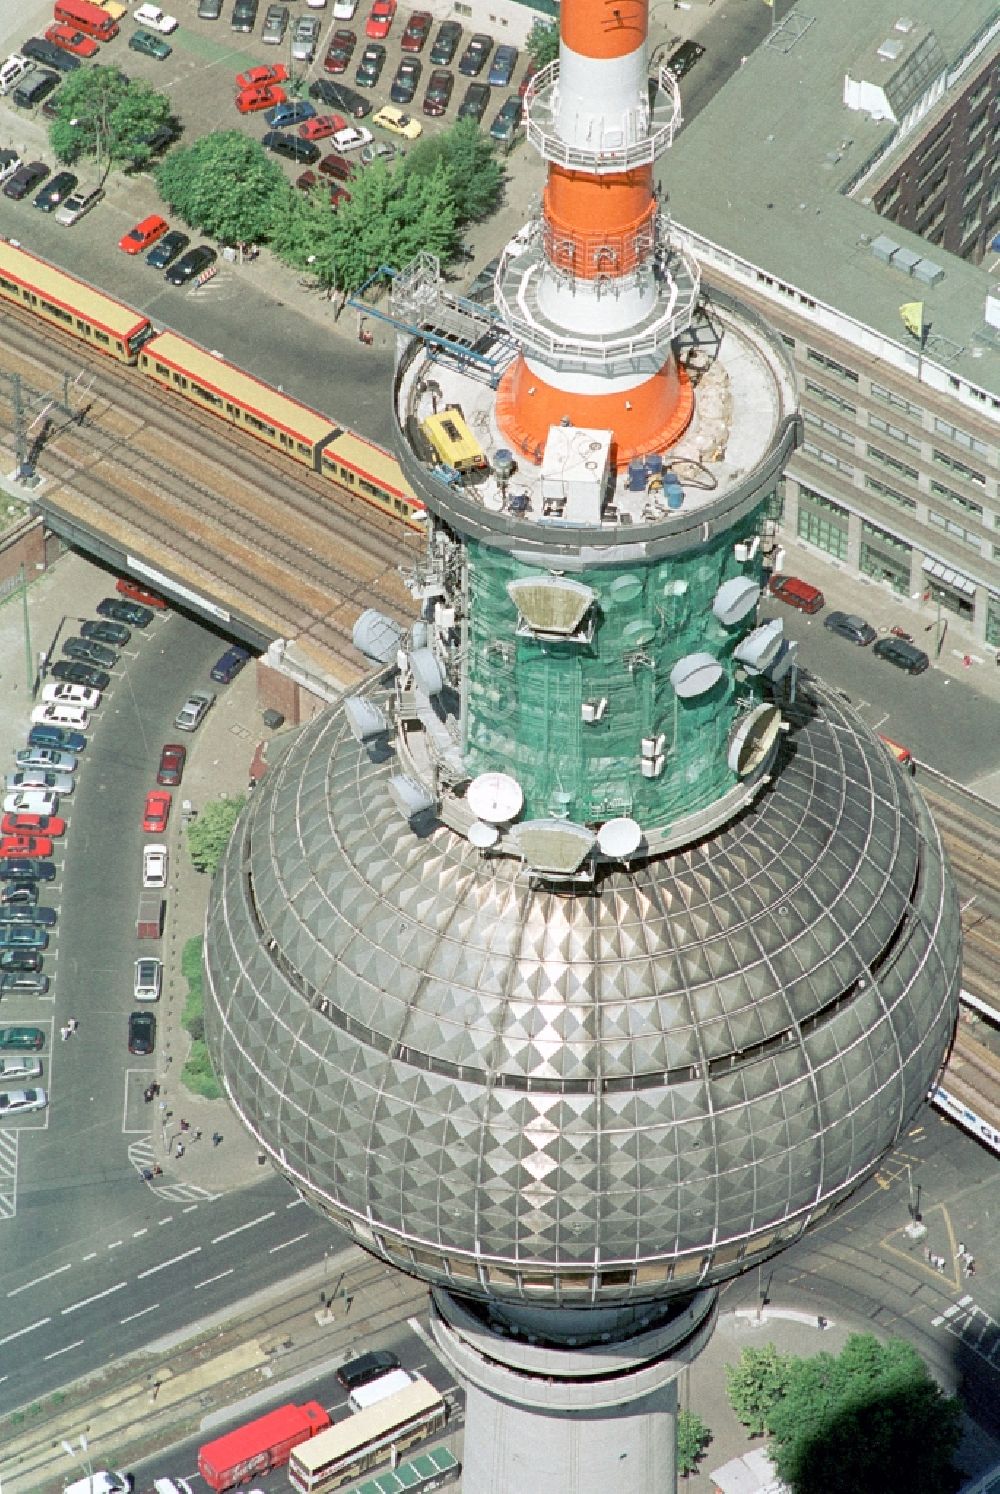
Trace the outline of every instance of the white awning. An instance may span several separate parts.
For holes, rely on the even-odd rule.
[[[976,589],[976,583],[960,573],[930,558],[925,557],[923,561],[923,570],[944,585],[971,597],[975,595]]]

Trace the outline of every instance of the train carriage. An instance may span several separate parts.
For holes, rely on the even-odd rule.
[[[414,526],[420,527],[426,517],[425,505],[416,497],[404,476],[397,460],[389,453],[348,430],[338,429],[323,450],[321,456],[321,469],[324,474],[349,491]]]
[[[0,239],[0,296],[44,319],[53,325],[122,363],[135,364],[142,345],[153,335],[153,327],[147,317],[62,270],[48,264],[11,242]]]

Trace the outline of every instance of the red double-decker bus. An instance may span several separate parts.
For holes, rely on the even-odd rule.
[[[77,30],[102,42],[111,41],[118,33],[119,27],[109,12],[87,0],[55,0],[54,17],[56,21],[71,25]]]
[[[331,1426],[331,1418],[323,1407],[313,1400],[300,1406],[289,1403],[202,1446],[198,1455],[198,1471],[212,1490],[225,1491],[254,1476],[286,1464],[293,1449]]]

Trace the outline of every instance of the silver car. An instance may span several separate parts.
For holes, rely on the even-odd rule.
[[[261,39],[264,44],[279,44],[283,41],[289,20],[288,6],[273,4],[268,6],[265,16]]]
[[[311,62],[314,58],[320,30],[320,18],[309,16],[302,16],[296,21],[293,35],[292,48],[292,56],[296,61]]]
[[[0,1119],[20,1112],[44,1109],[47,1103],[46,1090],[38,1088],[8,1091],[0,1094]]]
[[[32,1055],[24,1054],[8,1056],[0,1058],[0,1082],[19,1079],[31,1079],[40,1077],[42,1072],[41,1060]]]
[[[174,724],[178,729],[190,732],[196,730],[215,701],[214,692],[204,691],[191,692],[175,719]]]
[[[101,187],[78,187],[56,211],[55,221],[64,226],[72,226],[98,203],[105,196]]]

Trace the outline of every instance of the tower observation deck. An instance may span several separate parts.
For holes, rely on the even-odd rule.
[[[427,550],[410,583],[418,616],[409,629],[366,612],[354,636],[374,665],[366,685],[302,729],[246,807],[213,888],[206,938],[206,1036],[231,1105],[265,1152],[305,1198],[372,1253],[429,1283],[434,1341],[467,1391],[463,1487],[471,1494],[581,1494],[620,1486],[624,1459],[630,1494],[671,1487],[677,1376],[711,1334],[718,1284],[779,1251],[869,1177],[921,1107],[951,1038],[960,980],[960,916],[936,830],[914,786],[844,699],[807,675],[779,621],[762,613],[772,509],[800,429],[793,372],[780,339],[745,306],[699,289],[697,266],[652,193],[652,163],[679,125],[674,80],[647,78],[645,0],[562,0],[560,61],[538,76],[528,100],[528,137],[549,163],[541,219],[514,234],[496,274],[495,303],[518,349],[497,387],[416,338],[401,344],[391,397],[397,455],[429,512]]]

